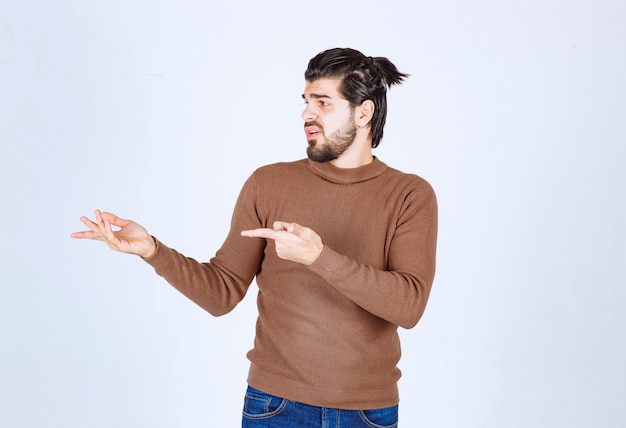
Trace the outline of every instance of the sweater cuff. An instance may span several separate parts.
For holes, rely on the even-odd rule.
[[[315,262],[308,266],[308,269],[324,277],[337,271],[342,263],[344,257],[336,252],[325,245],[322,250],[320,255]]]
[[[156,237],[152,236],[156,246],[156,250],[152,255],[148,257],[144,257],[140,256],[142,260],[143,260],[151,266],[155,267],[162,263],[168,247],[161,243]]]

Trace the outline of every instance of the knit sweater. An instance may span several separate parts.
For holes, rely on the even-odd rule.
[[[391,406],[399,402],[397,383],[401,373],[397,366],[401,354],[398,327],[410,328],[416,325],[424,311],[434,277],[437,228],[437,207],[435,195],[430,185],[420,177],[394,170],[376,158],[369,164],[355,169],[340,169],[329,163],[319,163],[308,160],[275,164],[259,168],[246,181],[236,203],[230,231],[223,245],[209,262],[203,263],[186,257],[158,241],[155,254],[145,260],[167,281],[197,304],[215,316],[226,314],[242,299],[256,275],[258,315],[254,348],[247,354],[251,363],[248,378],[249,385],[271,394],[315,406],[349,409],[371,409]],[[320,235],[324,246],[319,258],[310,266],[279,259],[272,240],[240,236],[240,231],[271,226],[277,220],[297,223],[310,228]]]

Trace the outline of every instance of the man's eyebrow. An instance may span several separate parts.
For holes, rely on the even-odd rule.
[[[310,99],[311,98],[316,99],[328,98],[328,99],[332,98],[331,96],[323,94],[316,94],[312,93],[314,94],[309,94]],[[306,98],[305,94],[302,94],[302,98],[305,99],[307,99]]]

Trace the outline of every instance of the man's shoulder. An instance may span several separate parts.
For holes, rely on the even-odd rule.
[[[395,180],[399,183],[403,183],[409,186],[417,187],[425,189],[430,189],[432,192],[432,187],[428,181],[421,176],[415,173],[411,173],[402,171],[394,168],[387,165],[386,175],[391,179]]]
[[[307,159],[301,159],[295,161],[279,162],[265,165],[258,168],[254,171],[254,175],[258,177],[268,177],[281,176],[298,173],[302,171],[307,170]]]

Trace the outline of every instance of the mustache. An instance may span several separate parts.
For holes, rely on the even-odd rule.
[[[308,121],[304,123],[304,127],[313,126],[314,126],[320,129],[321,130],[323,130],[323,127],[319,122],[315,121]]]

